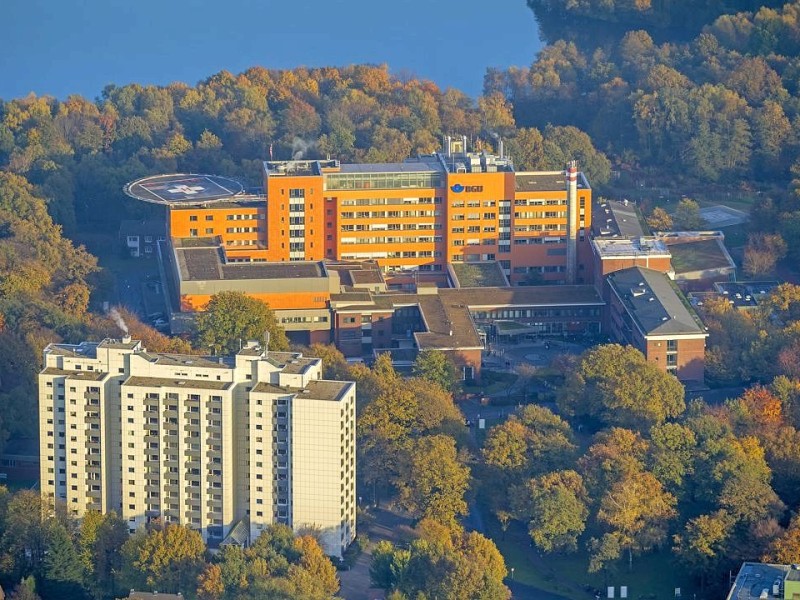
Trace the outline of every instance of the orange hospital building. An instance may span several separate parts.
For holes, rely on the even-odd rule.
[[[448,263],[497,261],[513,284],[528,282],[581,284],[591,282],[592,255],[588,237],[591,223],[591,188],[573,162],[565,171],[515,172],[508,157],[464,151],[465,141],[446,138],[444,152],[386,164],[342,164],[337,160],[273,161],[263,162],[264,196],[244,194],[231,189],[237,183],[214,176],[184,176],[188,183],[176,184],[173,176],[161,186],[159,176],[134,182],[125,190],[133,196],[169,205],[168,230],[172,239],[211,238],[221,246],[227,263],[336,260],[375,260],[384,271],[445,271]],[[224,189],[214,196],[214,185]]]

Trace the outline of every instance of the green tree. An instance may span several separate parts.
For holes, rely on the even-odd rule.
[[[416,440],[401,468],[400,476],[395,483],[398,489],[400,502],[408,510],[419,517],[428,518],[451,527],[457,526],[456,518],[467,513],[467,506],[464,497],[469,485],[470,470],[458,460],[454,439],[444,435],[433,435],[420,438]]]
[[[6,568],[6,572],[11,572],[21,575],[29,574],[33,572],[40,572],[47,547],[47,523],[43,520],[43,516],[49,516],[44,510],[40,493],[28,490],[24,490],[14,494],[8,504],[4,526],[2,545],[7,560],[13,565],[12,570]]]
[[[439,350],[426,350],[419,353],[414,363],[412,371],[413,375],[434,384],[451,393],[457,389],[458,385],[458,379],[457,368],[451,359],[443,352]]]
[[[36,593],[36,581],[32,575],[21,580],[11,593],[10,600],[41,600],[40,596]]]
[[[685,230],[700,230],[705,226],[705,222],[700,215],[698,202],[689,198],[682,198],[679,202],[673,217],[674,223],[677,228]]]
[[[44,579],[42,587],[45,595],[56,597],[80,598],[84,596],[82,585],[83,581],[84,571],[80,556],[71,536],[64,525],[57,521],[53,521],[50,525],[47,532],[47,554],[44,559],[43,564]]]
[[[249,297],[242,292],[232,291],[223,291],[212,296],[204,312],[198,315],[196,323],[196,339],[199,346],[205,348],[211,347],[221,353],[233,354],[238,351],[242,342],[249,340],[263,340],[265,333],[270,332],[269,350],[288,350],[289,345],[284,331],[278,324],[273,311],[263,302]]]
[[[651,470],[658,480],[665,484],[671,492],[677,494],[682,490],[685,477],[691,475],[694,469],[693,459],[695,458],[697,442],[694,433],[686,426],[676,423],[663,423],[650,429],[650,462]]]
[[[555,551],[576,551],[578,538],[583,533],[589,512],[587,506],[587,493],[579,474],[571,470],[548,473],[532,479],[512,492],[515,517],[528,524],[528,531],[534,543],[541,551],[549,553]]]

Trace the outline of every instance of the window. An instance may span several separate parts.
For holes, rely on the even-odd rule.
[[[667,340],[667,352],[677,352],[677,340],[672,339],[674,340]]]
[[[196,215],[190,215],[189,220],[190,222],[194,222],[198,221],[198,216]]]
[[[213,221],[213,215],[206,215],[205,218],[206,221]]]
[[[189,232],[190,237],[198,237],[198,230],[196,229],[190,229]]]

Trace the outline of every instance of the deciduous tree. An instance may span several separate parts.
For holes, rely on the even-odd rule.
[[[578,538],[584,531],[589,512],[587,506],[587,493],[579,474],[571,470],[567,470],[547,474],[534,478],[514,490],[512,502],[514,506],[515,517],[528,524],[528,531],[535,545],[544,552],[576,550]]]
[[[249,297],[242,292],[232,291],[223,291],[212,296],[204,312],[198,315],[196,323],[196,339],[199,346],[205,348],[211,347],[220,353],[235,354],[240,348],[241,343],[250,340],[263,340],[265,333],[270,333],[269,350],[288,350],[289,344],[284,331],[277,322],[274,312],[263,302]]]

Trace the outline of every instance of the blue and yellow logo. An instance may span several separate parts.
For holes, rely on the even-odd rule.
[[[455,193],[459,193],[463,192],[465,188],[463,185],[459,184],[455,184],[450,187],[451,191]]]

